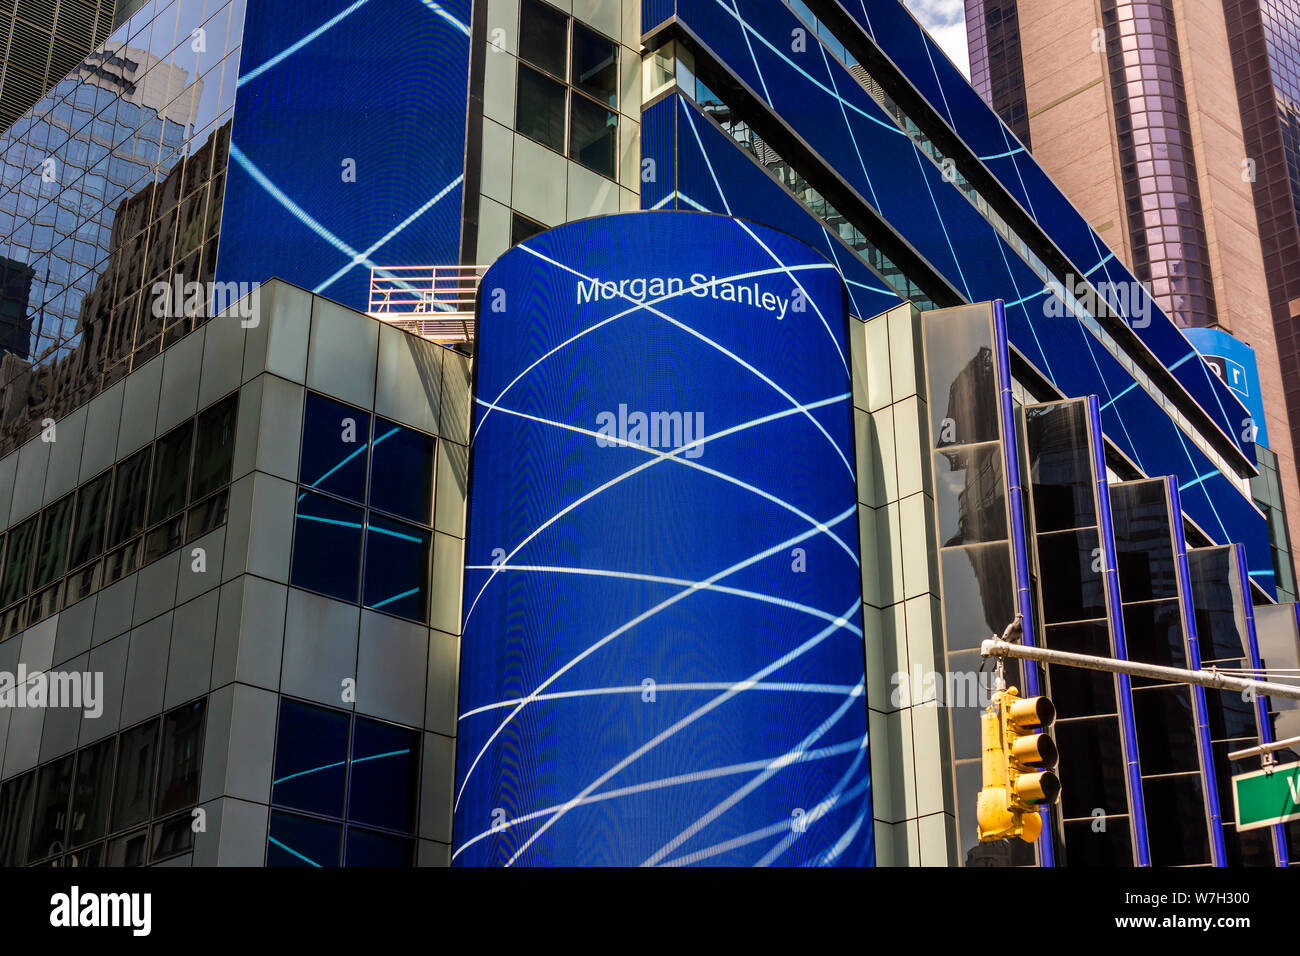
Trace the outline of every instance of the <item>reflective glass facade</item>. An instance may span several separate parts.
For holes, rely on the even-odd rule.
[[[26,300],[3,332],[7,352],[0,360],[0,450],[9,451],[39,430],[42,419],[59,419],[193,328],[196,318],[160,304],[152,292],[155,284],[211,280],[214,274],[244,5],[243,0],[220,4],[195,0],[156,0],[145,4],[71,75],[63,80],[0,137],[0,260],[31,273],[8,282]]]
[[[1122,175],[1135,274],[1151,285],[1155,299],[1179,326],[1212,326],[1218,321],[1213,284],[1172,1],[1138,2],[1131,0],[1103,0],[1102,8]]]
[[[139,4],[138,0],[64,0],[57,4],[5,0],[0,6],[0,128],[8,127],[64,76],[75,68],[80,60],[106,38],[114,27]]]
[[[1225,0],[1224,6],[1247,156],[1253,161],[1255,207],[1267,275],[1268,288],[1286,403],[1294,441],[1300,441],[1300,380],[1300,269],[1300,175],[1300,4],[1293,0]]]
[[[971,83],[1027,148],[1032,148],[1024,80],[1016,0],[965,0],[966,24],[970,53]]]

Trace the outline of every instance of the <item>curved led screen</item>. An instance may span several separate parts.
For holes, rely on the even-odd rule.
[[[460,865],[870,864],[873,858],[846,297],[840,274],[813,249],[775,230],[722,216],[650,211],[581,221],[544,232],[506,253],[486,274],[480,290],[472,485],[466,563],[453,859]]]

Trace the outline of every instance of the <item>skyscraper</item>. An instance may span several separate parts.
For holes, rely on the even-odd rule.
[[[1175,0],[966,0],[973,83],[1114,251],[1150,287],[1155,298],[1180,327],[1220,327],[1255,348],[1265,403],[1266,445],[1276,456],[1293,539],[1300,520],[1300,495],[1294,453],[1300,410],[1300,346],[1292,329],[1300,292],[1295,182],[1300,169],[1296,121],[1299,6],[1290,0],[1230,0],[1224,3],[1182,3]]]

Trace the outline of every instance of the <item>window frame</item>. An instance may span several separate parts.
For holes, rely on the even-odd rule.
[[[337,860],[331,864],[320,863],[321,867],[346,868],[349,835],[354,830],[407,841],[411,851],[409,867],[417,864],[422,807],[420,793],[423,770],[423,738],[427,731],[373,715],[350,711],[282,694],[276,712],[275,745],[271,761],[274,768],[279,756],[281,719],[285,705],[309,708],[346,718],[346,747],[340,816],[333,816],[274,802],[273,789],[267,796],[268,811],[267,836],[263,859],[263,866],[270,866],[271,815],[277,814],[338,826],[341,830]],[[391,728],[412,735],[410,779],[414,782],[409,806],[411,830],[400,830],[352,820],[349,815],[351,807],[355,748],[358,725],[362,721],[381,727]]]
[[[619,180],[619,155],[620,133],[625,119],[620,109],[623,105],[622,72],[623,58],[626,54],[618,38],[608,36],[594,26],[542,0],[520,0],[515,26],[517,39],[524,36],[523,22],[526,9],[530,4],[544,8],[566,19],[564,63],[564,77],[558,77],[543,66],[524,56],[520,42],[516,46],[516,75],[514,85],[514,132],[534,143],[560,155],[565,159],[617,184]],[[520,129],[520,76],[524,68],[532,70],[541,76],[559,84],[564,88],[564,146],[557,150]],[[574,96],[582,97],[587,103],[614,115],[612,165],[608,172],[596,168],[576,157],[573,151]],[[583,29],[595,37],[612,43],[614,58],[613,67],[615,78],[612,105],[599,99],[576,84],[574,74],[575,37],[578,29]]]

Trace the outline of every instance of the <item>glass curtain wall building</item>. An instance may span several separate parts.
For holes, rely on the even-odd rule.
[[[62,0],[58,2],[21,2],[10,0],[0,6],[0,128],[10,125],[102,42],[116,26],[140,4],[140,0]]]

